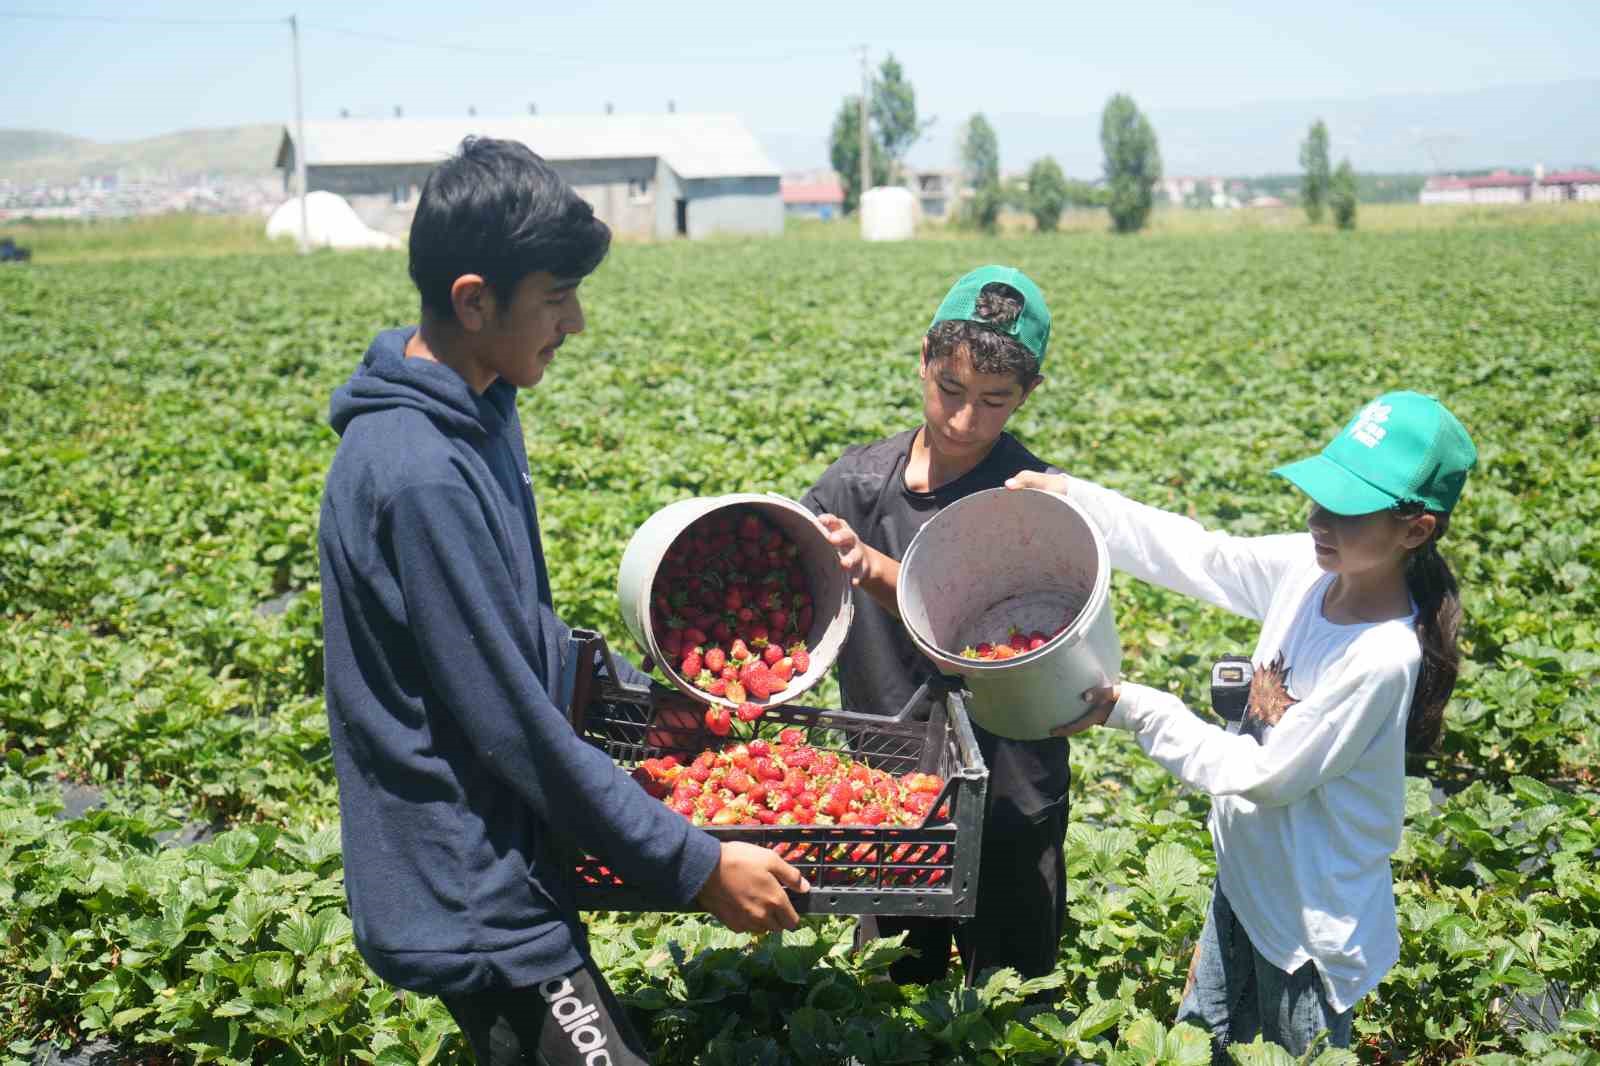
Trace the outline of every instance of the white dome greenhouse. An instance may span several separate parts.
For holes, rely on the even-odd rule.
[[[392,236],[370,228],[362,221],[344,198],[331,192],[317,190],[311,192],[306,199],[307,228],[310,246],[339,249],[398,248],[401,243]],[[266,233],[269,238],[288,237],[298,240],[301,226],[300,197],[292,197],[274,210],[267,223]]]

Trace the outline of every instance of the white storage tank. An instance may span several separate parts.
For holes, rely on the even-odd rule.
[[[911,190],[902,186],[882,186],[869,189],[862,197],[861,210],[862,238],[871,241],[907,240],[914,237],[918,204]]]

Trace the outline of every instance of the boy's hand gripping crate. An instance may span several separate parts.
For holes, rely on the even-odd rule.
[[[946,783],[922,826],[898,828],[822,825],[708,826],[704,829],[722,841],[742,840],[771,848],[806,875],[812,890],[791,896],[798,913],[970,917],[974,914],[988,774],[958,691],[938,677],[922,687],[900,713],[893,718],[787,705],[772,706],[758,723],[762,736],[790,726],[804,729],[813,748],[837,752],[897,776],[917,772],[937,774]],[[660,685],[640,688],[615,682],[617,671],[603,637],[590,631],[574,630],[562,682],[569,718],[578,734],[629,770],[645,759],[671,754],[687,762],[704,749],[720,749],[731,741],[708,732],[703,721],[704,706]],[[584,910],[646,911],[672,909],[626,884],[600,858],[584,855],[575,859],[577,903]],[[598,663],[606,668],[600,675],[589,665]]]

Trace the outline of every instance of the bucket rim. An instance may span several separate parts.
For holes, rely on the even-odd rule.
[[[673,507],[693,503],[701,505],[684,526],[727,507],[759,505],[772,505],[806,520],[817,533],[823,543],[827,543],[827,531],[813,513],[797,501],[776,492],[743,492],[704,496],[690,496],[666,505],[654,513],[658,515]],[[649,598],[646,592],[644,599],[645,609],[637,620],[640,632],[634,635],[674,688],[700,703],[734,709],[740,705],[724,697],[715,696],[688,683],[660,648],[648,608]],[[765,707],[777,706],[801,697],[821,682],[832,667],[832,660],[825,666],[815,670],[817,676],[806,686],[792,685],[768,698],[760,704]],[[853,622],[854,604],[851,589],[847,582],[840,608],[834,617],[843,621],[844,635],[840,641],[841,650]],[[653,575],[659,567],[680,531],[644,557],[648,572]]]
[[[1083,607],[1066,631],[1051,638],[1040,647],[1004,660],[967,659],[941,649],[925,636],[911,620],[905,600],[905,583],[897,583],[896,604],[905,630],[922,653],[939,664],[961,674],[980,674],[1007,670],[1019,665],[1028,665],[1046,653],[1082,642],[1088,635],[1096,618],[1109,598],[1110,574],[1109,552],[1103,535],[1086,510],[1065,495],[1034,488],[1012,489],[1000,487],[975,492],[945,507],[921,527],[904,554],[901,564],[902,571],[910,567],[928,529],[943,516],[994,493],[1036,493],[1066,505],[1081,519],[1090,532],[1096,555],[1097,578]]]

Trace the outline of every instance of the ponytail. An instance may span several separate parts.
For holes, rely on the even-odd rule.
[[[1433,536],[1406,559],[1405,578],[1410,595],[1417,605],[1416,633],[1422,652],[1422,663],[1407,721],[1406,738],[1408,750],[1418,754],[1436,750],[1442,732],[1444,710],[1458,678],[1460,659],[1458,636],[1462,612],[1456,579],[1437,544],[1448,528],[1449,514],[1432,511],[1437,521]],[[1419,511],[1402,517],[1414,517]]]

